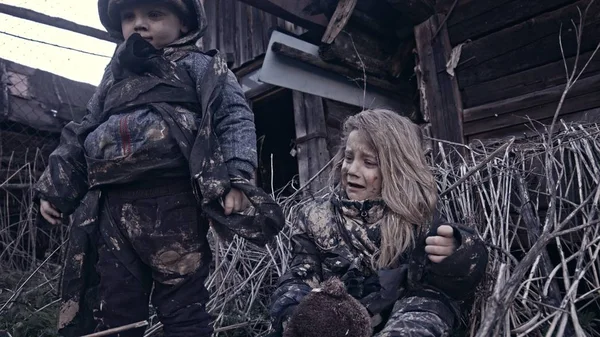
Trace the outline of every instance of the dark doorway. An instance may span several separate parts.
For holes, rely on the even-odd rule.
[[[257,184],[269,193],[274,192],[283,196],[289,195],[295,191],[289,184],[293,181],[294,187],[298,188],[298,166],[296,158],[293,154],[295,137],[295,129],[293,109],[292,92],[286,89],[278,89],[272,92],[252,100],[252,108],[254,112],[257,135],[257,146],[259,165],[257,176]]]

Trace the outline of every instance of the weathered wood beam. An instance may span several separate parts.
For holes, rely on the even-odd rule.
[[[462,118],[463,108],[458,85],[455,77],[449,75],[446,70],[446,64],[450,57],[452,49],[450,42],[446,25],[440,26],[444,19],[443,15],[435,15],[426,21],[415,27],[415,35],[418,58],[416,70],[421,104],[421,110],[425,120],[431,122],[432,137],[457,143],[464,143]]]
[[[477,16],[461,21],[452,21],[453,17],[461,8],[455,9],[449,20],[449,32],[452,44],[455,45],[463,42],[469,39],[473,40],[477,38],[498,30],[518,23],[550,10],[565,6],[573,2],[572,0],[555,0],[533,1],[514,0],[503,4],[492,2],[482,2],[488,4],[489,11]]]
[[[321,97],[305,94],[294,90],[293,95],[294,117],[295,121],[297,154],[299,171],[300,185],[304,186],[327,165],[330,159],[330,155],[327,146],[327,128],[325,120],[325,113],[323,101]],[[309,187],[309,192],[312,194],[316,193],[327,185],[328,175],[328,169],[313,180]]]
[[[323,30],[328,25],[329,21],[320,9],[319,0],[237,0],[245,3],[260,9],[266,12],[282,18],[290,22],[308,29]]]
[[[457,69],[459,84],[461,89],[549,63],[562,60],[559,38],[562,29],[562,46],[566,57],[570,57],[576,54],[577,48],[577,41],[572,30],[572,20],[578,22],[580,14],[588,4],[590,0],[580,0],[572,4],[532,18],[517,25],[509,27],[485,36],[465,45],[462,50],[461,61]],[[596,1],[591,5],[584,27],[584,35],[590,37],[596,36],[600,30],[600,2]],[[598,43],[597,39],[584,37],[581,42],[580,49],[581,53],[593,50]]]
[[[435,12],[435,0],[387,0],[393,7],[402,13],[405,17],[410,18],[411,21],[416,24],[420,23],[426,20],[432,16]]]
[[[398,40],[385,40],[380,37],[368,34],[359,28],[351,25],[346,27],[343,33],[338,36],[333,43],[321,45],[319,49],[319,56],[324,60],[328,62],[336,62],[352,68],[361,72],[365,72],[380,78],[384,78],[388,76],[390,72],[390,67],[387,61],[392,55],[393,51],[391,47],[396,47]]]
[[[9,111],[9,98],[8,81],[4,80],[0,80],[0,119],[4,119],[8,115]],[[6,62],[0,59],[0,79],[8,78]]]
[[[470,108],[464,110],[464,121],[469,122],[498,116],[522,110],[533,111],[534,108],[547,104],[555,104],[559,101],[561,96],[565,89],[565,83],[554,87],[543,90],[482,105]],[[597,92],[600,90],[600,73],[583,79],[579,79],[576,84],[569,92],[568,98],[590,93]]]
[[[464,110],[464,129],[465,135],[470,135],[492,131],[498,129],[521,124],[529,124],[529,119],[539,121],[551,118],[556,110],[556,105],[564,89],[564,84],[552,88],[475,107]],[[597,93],[600,89],[600,75],[594,75],[584,79],[580,79],[570,92],[561,111],[561,115],[573,113],[584,110],[600,107],[600,97]]]
[[[550,63],[506,76],[501,77],[495,80],[480,83],[466,88],[461,91],[465,110],[485,104],[532,93],[559,85],[564,84],[567,79],[565,75],[564,61],[560,60]],[[600,73],[600,57],[595,57],[591,58],[593,51],[591,51],[580,55],[580,60],[591,60],[582,75],[581,79]],[[569,69],[572,69],[576,56],[566,59]],[[578,83],[575,88],[579,87]]]
[[[278,42],[274,42],[272,46],[273,52],[301,61],[316,67],[354,79],[363,79],[364,74],[358,71],[334,64],[329,63],[324,61],[318,57]],[[399,95],[412,91],[410,86],[408,84],[402,85],[394,84],[388,81],[371,76],[366,76],[366,83],[375,87]]]
[[[358,0],[340,0],[334,13],[330,20],[325,33],[322,38],[321,42],[328,44],[332,43],[338,35],[344,28],[348,22],[356,6]]]
[[[32,10],[0,3],[0,13],[39,23],[58,28],[70,31],[110,42],[118,43],[118,41],[110,36],[107,32],[91,27],[78,24],[61,18],[49,16]]]

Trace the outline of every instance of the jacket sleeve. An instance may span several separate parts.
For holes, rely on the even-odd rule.
[[[230,176],[234,177],[241,176],[247,179],[252,177],[257,166],[256,133],[253,114],[246,100],[242,89],[233,73],[228,69],[227,79],[214,104],[213,129],[218,138],[226,165]],[[197,91],[201,93],[202,78],[209,63],[209,56],[193,52],[191,59],[186,60],[191,77],[196,81]]]
[[[411,293],[397,301],[394,306],[392,313],[381,332],[374,336],[378,337],[422,336],[449,336],[452,328],[456,320],[456,315],[452,304],[444,295],[432,290],[423,290]]]
[[[97,119],[102,111],[104,90],[108,85],[111,76],[107,67],[100,85],[88,103],[87,113],[80,123],[72,121],[65,126],[62,131],[59,145],[49,156],[47,167],[34,187],[36,199],[43,199],[49,201],[63,213],[70,214],[75,210],[88,190],[87,168],[85,156],[84,143],[86,136],[97,127],[98,123]]]
[[[295,308],[300,302],[302,298],[310,292],[312,288],[318,285],[322,280],[322,270],[321,261],[314,241],[311,237],[307,223],[306,211],[303,211],[295,221],[291,238],[292,250],[292,258],[289,265],[289,269],[280,279],[277,288],[271,298],[272,306],[271,304],[270,312],[273,322],[273,327],[277,330],[282,330],[282,324],[292,315]]]
[[[428,260],[424,275],[424,283],[432,286],[440,290],[453,299],[458,300],[464,299],[473,293],[485,274],[488,261],[488,253],[484,243],[480,240],[472,229],[456,224],[450,224],[454,230],[454,235],[458,244],[457,250],[451,255],[439,263],[433,263]],[[444,223],[441,223],[436,226],[436,231],[438,226]]]

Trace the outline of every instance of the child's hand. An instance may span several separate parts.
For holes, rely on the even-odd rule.
[[[454,236],[454,231],[452,227],[448,225],[441,225],[437,231],[438,236],[433,236],[427,237],[426,242],[425,252],[429,254],[428,257],[432,262],[436,263],[440,263],[447,257],[453,254],[456,250],[458,245]]]
[[[224,211],[225,215],[229,215],[235,212],[240,212],[245,210],[249,207],[249,202],[247,198],[244,193],[239,190],[232,188],[225,198],[224,203]]]
[[[62,223],[62,216],[60,212],[49,202],[45,200],[41,200],[40,203],[40,211],[42,215],[50,224],[54,225],[58,225]]]

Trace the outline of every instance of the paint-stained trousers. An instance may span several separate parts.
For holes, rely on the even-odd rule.
[[[193,337],[210,336],[212,332],[212,320],[205,307],[210,296],[204,285],[208,272],[211,255],[206,235],[209,226],[199,210],[188,179],[171,180],[166,184],[157,182],[103,190],[105,206],[100,219],[101,238],[99,244],[99,259],[96,267],[100,276],[99,293],[99,303],[95,315],[98,324],[97,332],[148,319],[150,298],[160,320],[164,326],[164,334],[168,337]],[[115,334],[111,336],[130,337],[143,336],[144,327]]]

